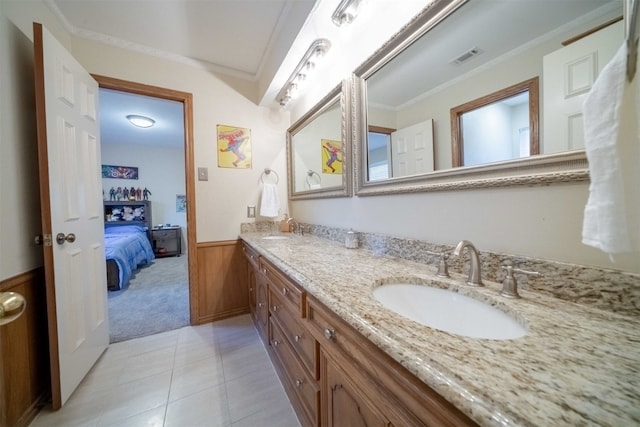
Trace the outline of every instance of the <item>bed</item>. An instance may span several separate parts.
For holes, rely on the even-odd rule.
[[[109,290],[117,290],[124,289],[129,282],[134,271],[140,267],[149,263],[155,258],[153,249],[149,240],[147,227],[135,225],[122,225],[115,227],[105,227],[105,251],[107,266],[107,286]]]

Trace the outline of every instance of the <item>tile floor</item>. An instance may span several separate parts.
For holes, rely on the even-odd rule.
[[[36,417],[31,427],[75,426],[164,427],[246,427],[251,426],[270,427],[299,427],[299,423],[262,343],[259,338],[249,316],[245,315],[209,324],[185,328],[114,344],[109,347],[61,410],[54,412],[46,408]]]

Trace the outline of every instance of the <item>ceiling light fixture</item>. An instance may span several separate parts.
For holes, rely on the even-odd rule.
[[[148,117],[139,115],[127,115],[126,118],[134,125],[143,128],[148,128],[154,125],[156,121]]]
[[[331,43],[326,39],[317,39],[312,43],[291,75],[275,98],[281,106],[285,107],[288,102],[292,99],[294,93],[299,92],[301,84],[306,80],[310,72],[312,72],[315,67],[316,60],[324,56],[331,47]]]
[[[358,11],[360,7],[364,0],[342,0],[332,15],[332,20],[335,25],[339,27],[345,24],[349,24],[357,17]]]

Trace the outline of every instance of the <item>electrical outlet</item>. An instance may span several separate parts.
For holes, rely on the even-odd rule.
[[[254,205],[251,205],[247,206],[247,217],[250,218],[255,218],[256,214],[255,207]]]
[[[208,168],[204,167],[199,167],[198,170],[198,180],[201,181],[208,181]]]

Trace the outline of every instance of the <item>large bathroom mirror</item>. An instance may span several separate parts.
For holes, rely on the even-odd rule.
[[[346,118],[349,85],[344,82],[332,91],[287,130],[287,157],[289,198],[293,200],[332,197],[346,197],[352,195],[351,166],[351,144],[346,144],[349,124]]]
[[[435,0],[353,73],[352,80],[356,102],[352,110],[354,131],[356,194],[363,195],[515,185],[531,185],[588,180],[588,170],[582,137],[582,102],[599,72],[623,42],[623,0],[491,0]],[[537,121],[530,117],[528,124],[513,125],[508,132],[518,131],[511,154],[487,155],[496,143],[497,132],[490,119],[483,119],[475,134],[455,135],[459,125],[459,116],[451,111],[459,107],[472,106],[480,101],[486,107],[500,108],[498,103],[533,105],[539,110]],[[533,80],[539,84],[527,90],[526,99],[516,96],[486,102],[486,97]],[[474,158],[465,162],[463,140],[475,138],[486,144],[477,147]],[[518,108],[518,117],[532,113]]]

